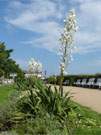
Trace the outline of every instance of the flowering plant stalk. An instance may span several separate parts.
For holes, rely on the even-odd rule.
[[[61,96],[63,96],[63,85],[62,87],[63,82],[63,78],[65,70],[65,69],[70,62],[71,60],[72,62],[72,51],[74,47],[73,42],[74,38],[74,34],[77,30],[76,23],[76,17],[75,12],[74,10],[70,10],[69,15],[66,19],[65,21],[64,19],[64,29],[61,35],[60,39],[61,45],[60,50],[61,56],[60,71],[60,85],[59,89],[60,89]]]
[[[31,58],[30,62],[29,60],[29,72],[34,74],[34,76],[38,76],[38,74],[42,73],[42,65],[38,60],[37,62],[34,58]]]

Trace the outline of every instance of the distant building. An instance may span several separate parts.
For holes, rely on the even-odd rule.
[[[36,76],[41,79],[43,79],[44,78],[42,72],[34,73],[30,73],[32,72],[25,71],[24,74],[25,72],[25,77],[28,78],[29,77]]]
[[[16,79],[14,78],[18,75],[15,73],[11,73],[10,76],[11,78]]]
[[[0,77],[0,84],[13,84],[14,82],[14,80],[17,75],[16,73],[11,73],[9,77],[10,78],[5,78],[4,76]]]

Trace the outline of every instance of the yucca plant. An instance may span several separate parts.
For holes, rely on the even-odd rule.
[[[35,78],[31,77],[33,78],[27,78],[24,84],[26,85],[21,86],[22,84],[19,85],[22,89],[21,93],[25,92],[27,94],[23,96],[22,95],[18,103],[18,108],[21,112],[27,114],[25,115],[30,114],[29,118],[35,118],[39,116],[39,118],[43,116],[53,118],[59,122],[61,130],[63,130],[68,133],[71,132],[71,128],[72,129],[75,122],[76,116],[74,109],[76,109],[72,106],[71,105],[71,99],[70,101],[71,96],[69,92],[63,94],[65,95],[61,96],[61,93],[60,93],[58,88],[57,87],[49,86],[45,85],[42,80],[38,79],[39,78]],[[75,116],[70,114],[73,114],[74,112]],[[25,91],[22,90],[26,89],[25,90]],[[44,115],[43,113],[44,111]]]
[[[65,21],[64,19],[64,28],[62,34],[61,32],[60,43],[61,41],[60,52],[61,56],[60,63],[60,92],[62,97],[63,95],[63,85],[62,87],[63,82],[63,78],[66,68],[66,66],[67,68],[70,62],[71,62],[73,58],[72,59],[72,54],[74,47],[73,43],[74,39],[74,35],[77,30],[76,21],[76,17],[75,10],[70,10],[68,17],[67,16]]]
[[[24,97],[24,101],[26,96],[26,102],[26,103],[30,105],[30,107],[35,108],[36,105],[37,107],[37,108],[41,106],[46,109],[48,113],[51,114],[57,115],[58,114],[63,111],[63,109],[68,112],[70,110],[69,106],[70,98],[71,96],[69,92],[67,92],[62,98],[61,96],[58,89],[57,88],[57,87],[46,86],[40,79],[36,78],[28,78],[27,80],[26,78],[24,85],[25,83],[25,86],[21,86],[22,84],[18,85],[20,86],[19,89],[21,88],[22,90],[25,89],[25,91],[26,95]],[[23,98],[22,99],[23,101]]]

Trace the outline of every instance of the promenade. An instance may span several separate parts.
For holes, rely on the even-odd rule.
[[[88,107],[97,112],[101,113],[101,90],[96,89],[92,89],[77,87],[72,87],[64,86],[64,91],[67,92],[65,91],[70,91],[71,92],[73,97],[72,100],[84,106]]]

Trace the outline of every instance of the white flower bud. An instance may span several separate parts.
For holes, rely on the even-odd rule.
[[[64,18],[63,22],[65,23],[66,21]]]

